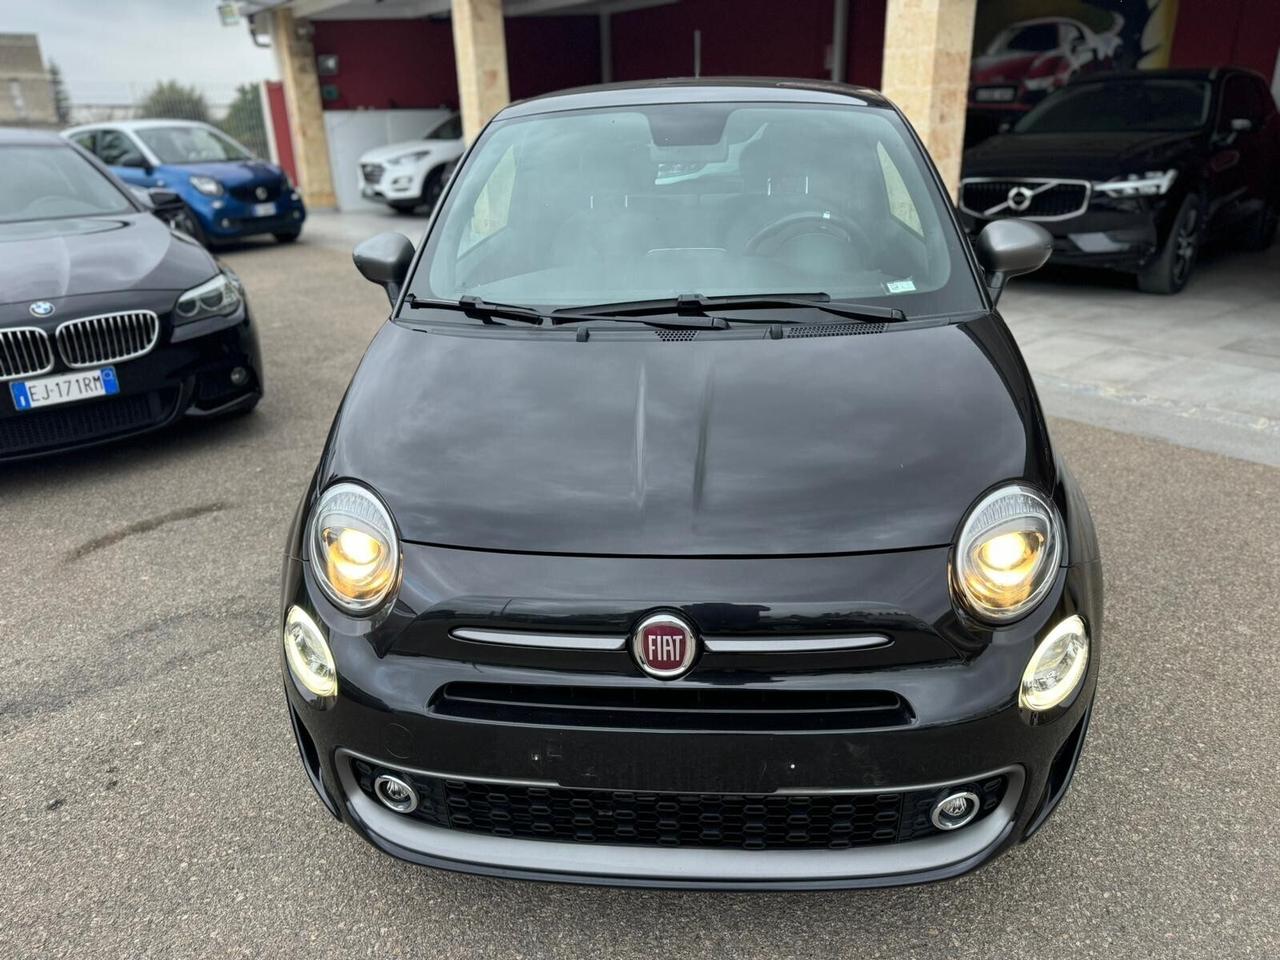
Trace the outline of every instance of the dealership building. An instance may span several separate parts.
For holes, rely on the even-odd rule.
[[[1280,12],[1275,0],[793,0],[785,4],[764,0],[256,0],[243,4],[256,39],[274,46],[282,81],[268,86],[267,100],[275,157],[292,173],[312,207],[361,207],[355,160],[367,148],[420,135],[441,106],[460,110],[468,140],[507,102],[571,86],[662,77],[755,75],[823,78],[880,88],[905,111],[953,188],[958,180],[967,114],[977,107],[1012,108],[1024,89],[1043,91],[1082,72],[1102,69],[1237,65],[1257,70],[1277,89]],[[1016,75],[982,74],[980,66],[1018,61]],[[1005,56],[1026,47],[1033,57]]]

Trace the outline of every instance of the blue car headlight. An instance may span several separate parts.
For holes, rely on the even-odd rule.
[[[225,189],[221,183],[216,179],[212,177],[201,175],[194,175],[189,178],[191,184],[196,190],[205,195],[215,197],[225,194]]]
[[[178,298],[174,311],[174,320],[176,324],[188,323],[211,317],[228,315],[236,310],[242,302],[242,296],[238,284],[227,273],[220,273],[212,279],[186,291]]]

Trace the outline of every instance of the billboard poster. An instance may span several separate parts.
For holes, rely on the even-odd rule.
[[[1050,93],[1079,76],[1106,70],[1155,69],[1168,66],[1178,0],[979,0],[976,14],[968,104],[966,144],[975,143],[1015,120]]]

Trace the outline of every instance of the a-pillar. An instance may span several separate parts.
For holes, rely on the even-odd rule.
[[[315,56],[309,23],[296,21],[291,10],[279,7],[270,11],[272,41],[282,82],[300,191],[306,204],[313,208],[331,208],[336,206]]]
[[[453,39],[464,139],[469,143],[477,136],[488,120],[510,101],[502,0],[452,0]]]
[[[882,83],[883,92],[903,110],[927,147],[952,195],[956,194],[960,172],[976,0],[887,0]]]

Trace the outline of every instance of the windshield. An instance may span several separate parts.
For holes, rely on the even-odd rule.
[[[431,140],[456,140],[462,137],[461,120],[460,115],[454,115],[446,119],[425,135],[424,139]]]
[[[1070,86],[1051,95],[1024,116],[1015,127],[1016,133],[1060,133],[1163,132],[1189,131],[1201,127],[1208,117],[1210,85],[1204,81],[1169,79],[1151,79],[1132,81],[1088,83]]]
[[[190,126],[173,126],[169,127],[150,127],[137,129],[135,133],[157,157],[163,164],[185,164],[248,159],[252,156],[246,149],[224,135],[206,127]]]
[[[946,208],[904,126],[891,111],[856,106],[679,103],[556,113],[494,123],[482,137],[445,202],[409,291],[418,298],[456,300],[464,296],[550,308],[669,298],[690,292],[707,296],[823,292],[834,298],[893,306],[917,316],[981,308],[980,295]]]
[[[89,162],[69,147],[54,145],[0,147],[0,222],[9,222],[85,216],[133,213],[135,209],[115,186]]]

